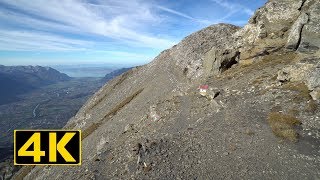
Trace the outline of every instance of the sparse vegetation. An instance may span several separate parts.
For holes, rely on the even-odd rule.
[[[296,117],[297,116],[301,113],[299,113],[299,110],[295,109],[291,109],[287,111],[289,112],[288,113]]]
[[[283,114],[276,112],[270,112],[268,116],[268,121],[273,133],[277,136],[281,138],[289,140],[293,142],[296,142],[298,138],[298,134],[294,128],[297,125],[301,124],[301,123],[298,119],[291,115]]]
[[[101,124],[102,123],[94,123],[92,124],[86,129],[82,131],[82,135],[81,140],[85,139],[85,138],[94,132]]]
[[[309,100],[305,108],[305,111],[308,112],[313,113],[313,114],[317,111],[318,107],[318,105],[316,101],[312,99],[310,100]]]
[[[218,79],[222,79],[230,77],[236,77],[240,74],[245,74],[252,71],[258,70],[262,70],[268,67],[277,68],[275,67],[281,65],[281,66],[289,64],[293,62],[296,58],[296,54],[291,52],[287,52],[282,54],[281,53],[277,53],[264,56],[263,56],[261,60],[254,62],[256,61],[252,61],[252,63],[246,63],[244,62],[244,65],[240,65],[238,68],[230,69],[227,70],[223,72],[223,76],[222,76]],[[247,61],[245,60],[241,60],[239,64],[243,63],[241,61]]]
[[[286,84],[283,87],[283,89],[288,90],[295,91],[299,93],[299,95],[295,97],[294,101],[299,102],[306,100],[312,99],[309,93],[309,90],[307,86],[302,82],[296,83],[291,82]]]
[[[250,84],[255,85],[259,85],[263,83],[263,79],[257,78]]]
[[[274,81],[276,81],[278,76],[279,75],[275,75],[269,80]]]
[[[292,102],[299,104],[303,102],[306,102],[305,110],[306,112],[315,113],[318,107],[317,103],[313,100],[309,93],[311,93],[310,92],[307,86],[302,82],[298,83],[289,83],[284,85],[283,88],[284,89],[298,92],[299,94],[293,98]]]

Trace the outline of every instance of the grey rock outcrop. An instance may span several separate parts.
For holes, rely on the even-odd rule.
[[[316,68],[316,64],[308,63],[299,63],[297,64],[288,66],[279,71],[278,74],[277,79],[281,82],[295,82],[304,81],[310,78],[311,74],[315,69]]]
[[[298,49],[299,52],[308,53],[314,53],[318,51],[320,47],[320,15],[319,17],[320,12],[319,1],[307,0],[304,5],[305,5],[305,9],[302,9],[302,11],[306,11],[306,12],[309,16],[309,20],[307,24],[306,23],[301,33],[301,41],[300,45]]]
[[[295,50],[297,49],[301,52],[314,52],[318,50],[319,31],[317,31],[319,24],[319,15],[318,2],[311,0],[282,0],[278,1],[268,1],[265,6],[257,10],[253,16],[249,21],[249,24],[235,34],[236,38],[240,40],[237,41],[241,54],[242,54],[241,59],[246,59],[254,57],[258,57],[256,54],[265,50],[271,49],[271,51],[275,51],[284,46],[285,46],[289,49]]]
[[[204,75],[204,68],[203,64],[204,60],[204,55],[212,49],[223,52],[226,49],[232,49],[235,41],[233,38],[233,34],[240,28],[234,25],[224,24],[219,24],[217,25],[211,26],[200,31],[192,34],[183,40],[176,46],[171,49],[171,53],[172,59],[179,68],[186,76],[188,78],[192,80],[196,80]],[[218,62],[215,63],[220,67]]]
[[[302,13],[298,18],[291,28],[288,38],[288,41],[286,47],[288,49],[297,50],[298,46],[299,47],[301,39],[301,33],[302,29],[306,23],[308,23],[309,18],[308,14],[304,13]]]
[[[217,75],[222,72],[232,67],[232,65],[237,64],[239,61],[240,55],[239,51],[232,49],[217,49],[213,48],[208,52],[206,53],[203,61],[203,65],[205,73],[206,76],[213,75]]]
[[[320,62],[318,57],[312,56],[311,57],[303,59],[298,63],[284,67],[282,70],[278,71],[278,73],[277,80],[284,83],[289,82],[301,82],[305,83],[308,88],[310,92],[311,97],[315,100],[319,100],[320,84]]]

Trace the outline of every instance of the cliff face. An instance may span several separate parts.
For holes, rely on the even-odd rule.
[[[191,179],[221,179],[256,179],[260,178],[311,179],[320,178],[319,104],[320,88],[319,55],[320,39],[319,28],[320,2],[316,0],[271,0],[258,10],[244,28],[224,24],[214,25],[192,34],[170,49],[164,51],[149,64],[132,69],[109,82],[95,94],[67,125],[68,129],[83,129],[83,165],[79,167],[48,167],[24,168],[15,176],[18,178],[23,176],[27,179],[109,179],[113,178],[128,179]],[[204,96],[200,95],[197,88],[202,84],[207,84],[209,88]]]

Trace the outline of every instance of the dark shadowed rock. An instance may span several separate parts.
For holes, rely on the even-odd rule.
[[[306,23],[308,23],[309,18],[308,14],[304,13],[302,13],[298,18],[294,24],[293,24],[291,29],[289,33],[288,40],[286,47],[288,49],[296,50],[299,47],[301,39],[301,33],[302,29]]]
[[[319,3],[318,1],[310,0],[306,0],[305,4],[304,2],[305,8],[302,8],[302,12],[306,12],[309,17],[309,21],[305,25],[301,33],[301,41],[300,45],[298,49],[300,52],[313,53],[317,52],[319,50],[320,46],[320,15],[319,17],[320,11]]]

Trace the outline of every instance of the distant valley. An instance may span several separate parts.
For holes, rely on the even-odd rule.
[[[4,160],[12,158],[12,138],[14,129],[41,129],[49,128],[51,129],[62,128],[70,118],[76,114],[77,112],[88,99],[92,95],[104,84],[116,76],[130,69],[128,68],[119,69],[108,74],[101,78],[93,77],[71,77],[52,68],[37,66],[0,66],[0,148],[0,172],[1,170],[1,164]]]
[[[33,66],[4,66],[0,65],[0,105],[12,102],[19,100],[18,95],[24,93],[29,92],[43,86],[53,84],[57,82],[61,82],[70,80],[71,78],[65,74],[61,73],[54,69],[49,67]]]

